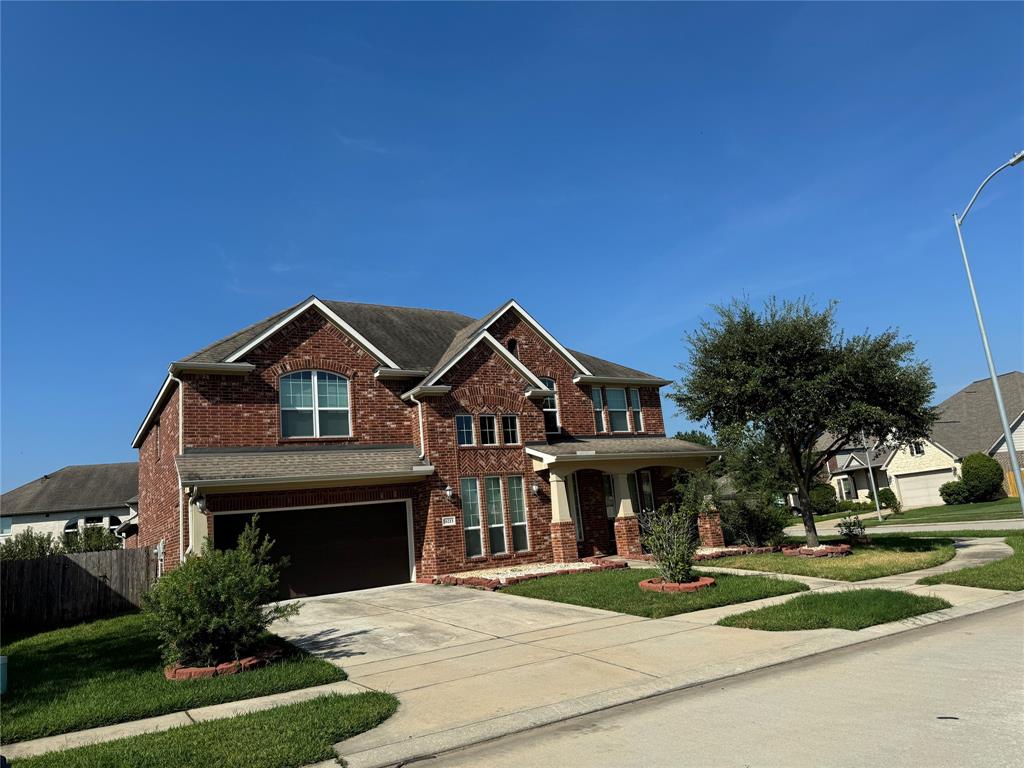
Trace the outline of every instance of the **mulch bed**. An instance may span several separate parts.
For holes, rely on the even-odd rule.
[[[497,591],[503,587],[550,576],[598,572],[598,571],[627,568],[627,563],[622,561],[610,562],[603,558],[591,557],[581,558],[581,562],[593,563],[595,567],[587,569],[573,568],[507,577],[503,580],[485,578],[481,577],[445,575],[436,576],[422,581],[437,585],[470,587],[490,591]]]
[[[782,549],[783,555],[794,557],[798,556],[803,557],[842,557],[851,554],[851,545],[847,544],[839,544],[837,545],[824,545],[817,547],[791,547]]]

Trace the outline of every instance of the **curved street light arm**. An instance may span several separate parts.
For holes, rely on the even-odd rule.
[[[980,185],[968,203],[962,214],[958,216],[958,223],[962,225],[964,220],[983,189],[998,173],[1016,164],[1024,153],[1023,151],[1009,161],[1005,163],[988,175]]]

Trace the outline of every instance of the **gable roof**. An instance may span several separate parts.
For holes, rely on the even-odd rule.
[[[939,417],[932,430],[932,440],[960,458],[975,452],[989,452],[1001,442],[1003,435],[991,379],[985,378],[973,382],[938,405]],[[1024,410],[1024,372],[1012,371],[998,377],[1008,419],[1014,424]]]
[[[39,478],[3,494],[0,498],[0,512],[4,517],[53,512],[78,511],[119,508],[123,507],[138,494],[138,462],[84,465],[71,465]]]

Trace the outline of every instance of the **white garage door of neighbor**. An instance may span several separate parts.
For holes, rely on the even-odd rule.
[[[901,495],[902,506],[907,509],[937,505],[944,503],[938,491],[941,485],[954,479],[954,475],[948,470],[904,476],[897,478]]]

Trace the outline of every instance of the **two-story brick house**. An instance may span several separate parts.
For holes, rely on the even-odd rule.
[[[572,561],[589,554],[639,553],[637,511],[661,503],[670,488],[672,469],[702,467],[713,450],[665,437],[659,389],[669,381],[565,348],[513,300],[478,320],[452,312],[326,301],[312,297],[173,363],[133,442],[139,450],[139,547],[164,543],[165,568],[170,570],[211,536],[214,546],[230,547],[253,513],[260,512],[260,527],[277,541],[276,554],[290,557],[283,578],[288,595],[309,595],[394,583],[501,564]]]

